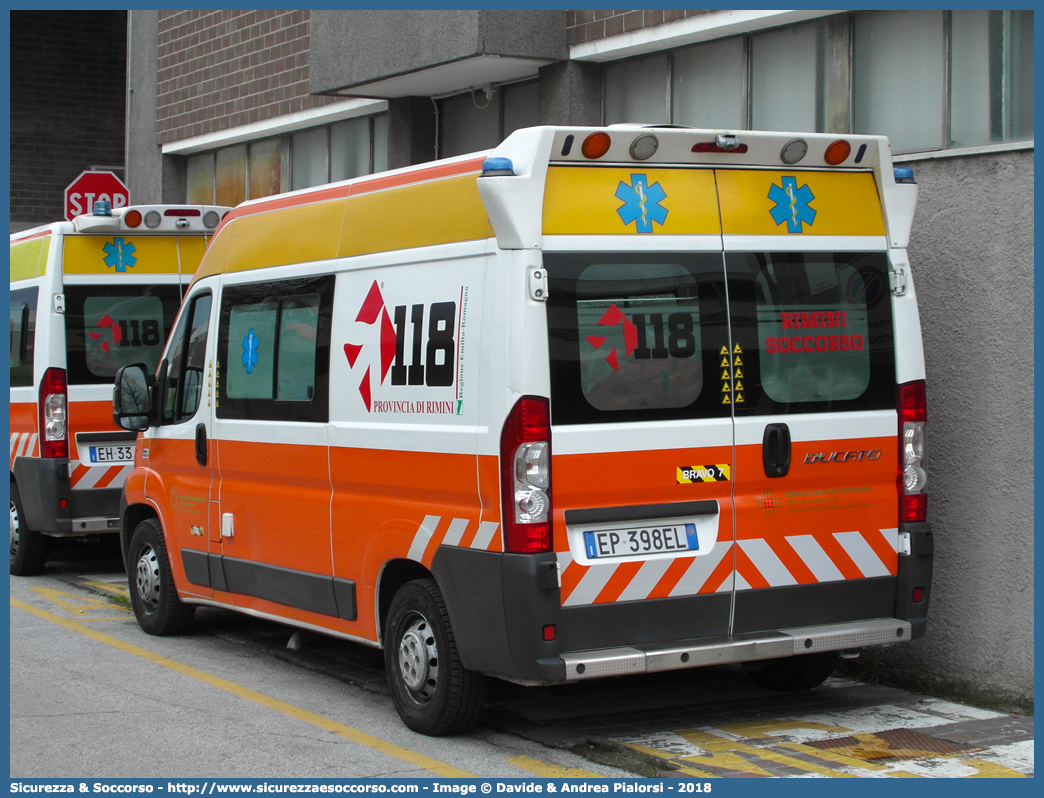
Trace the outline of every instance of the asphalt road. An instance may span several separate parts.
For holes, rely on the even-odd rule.
[[[43,577],[11,578],[11,777],[157,777],[161,778],[527,776],[665,777],[702,779],[721,777],[1024,777],[1033,775],[1033,720],[839,677],[808,693],[781,695],[753,686],[734,665],[544,688],[522,688],[494,681],[480,727],[469,734],[437,740],[410,732],[395,715],[378,651],[318,635],[296,635],[293,628],[216,609],[200,608],[191,635],[173,638],[155,638],[141,633],[125,600],[126,584],[118,554],[111,546],[66,544],[53,557]]]

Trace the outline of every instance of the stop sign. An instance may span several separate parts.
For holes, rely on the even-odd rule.
[[[129,189],[114,173],[106,171],[84,171],[71,183],[65,188],[64,197],[65,218],[70,221],[76,216],[91,213],[95,202],[99,200],[106,200],[110,202],[113,209],[125,207],[129,204]]]

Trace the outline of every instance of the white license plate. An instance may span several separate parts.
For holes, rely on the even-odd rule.
[[[88,447],[89,457],[91,464],[107,464],[132,463],[134,459],[135,446],[131,444],[129,445],[100,445]]]
[[[586,531],[583,534],[587,557],[591,559],[621,557],[671,552],[695,551],[699,548],[696,525],[691,523]]]

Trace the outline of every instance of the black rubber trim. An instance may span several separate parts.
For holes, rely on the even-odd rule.
[[[432,562],[432,570],[445,600],[462,665],[467,669],[509,679],[537,682],[559,682],[565,680],[565,663],[559,658],[560,642],[557,633],[561,613],[556,554],[505,554],[440,545]],[[543,640],[544,626],[555,626],[556,640]]]
[[[891,617],[896,593],[896,577],[887,577],[846,580],[803,585],[736,591],[733,633],[764,631],[775,631],[779,629]]]
[[[207,552],[188,549],[181,549],[182,565],[189,583],[210,588],[210,578]]]
[[[900,524],[900,534],[905,532],[910,534],[911,555],[900,555],[898,559],[898,569],[893,616],[911,622],[911,639],[920,638],[925,633],[931,593],[931,584],[933,575],[934,539],[930,524],[926,523]],[[922,600],[918,602],[913,601],[913,592],[916,587],[922,590]]]
[[[660,518],[670,518],[701,515],[719,514],[719,505],[716,499],[673,503],[668,503],[585,509],[565,510],[566,525],[579,524],[624,522],[654,520]]]
[[[12,470],[21,495],[25,525],[31,530],[47,535],[67,536],[72,533],[70,497],[68,458],[17,457],[14,462]],[[68,503],[64,509],[59,506],[61,499]]]
[[[70,514],[73,519],[99,517],[114,519],[119,518],[120,504],[123,493],[123,488],[92,488],[90,489],[74,489],[70,491]],[[75,523],[71,531],[76,532]]]
[[[731,601],[731,593],[719,593],[611,603],[562,608],[558,636],[563,651],[573,651],[720,636],[727,634]]]
[[[97,432],[77,433],[75,436],[77,443],[85,443],[115,441],[136,441],[138,432],[118,431],[120,432]]]
[[[181,549],[181,557],[186,576],[190,583],[220,591],[248,595],[292,607],[348,620],[356,620],[357,614],[355,582],[349,580],[273,566],[191,549]]]

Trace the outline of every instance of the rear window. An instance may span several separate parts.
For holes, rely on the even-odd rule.
[[[178,285],[65,285],[66,309],[65,315],[68,371],[70,384],[110,384],[120,367],[136,363],[144,363],[150,372],[155,371],[180,303],[181,291]]]
[[[595,423],[603,421],[666,419],[723,414],[715,380],[704,377],[717,371],[717,351],[727,342],[724,321],[724,298],[721,255],[604,254],[549,254],[544,257],[549,277],[548,305],[552,379],[552,410],[554,423]]]
[[[747,391],[743,402],[736,405],[736,412],[794,413],[895,407],[893,320],[884,254],[874,253],[728,253],[726,260],[736,337],[747,354]]]

